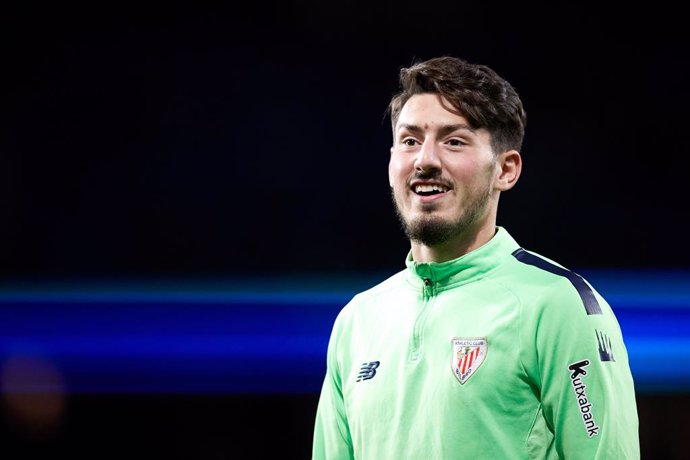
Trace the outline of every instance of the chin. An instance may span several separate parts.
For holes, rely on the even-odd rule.
[[[451,223],[457,221],[459,216],[453,216],[443,212],[436,210],[431,209],[429,210],[424,210],[415,213],[409,221],[409,222],[422,224],[426,221],[436,223]]]

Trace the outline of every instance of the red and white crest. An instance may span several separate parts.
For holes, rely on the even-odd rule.
[[[484,338],[454,338],[451,340],[452,346],[452,372],[462,385],[472,376],[485,360],[488,348],[487,340]]]

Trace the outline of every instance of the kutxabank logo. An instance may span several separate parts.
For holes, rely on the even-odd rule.
[[[584,359],[567,366],[570,373],[571,383],[579,409],[584,427],[589,438],[598,435],[600,428],[595,421],[592,403],[588,396],[586,391],[587,387],[583,379],[588,373],[586,369],[590,364],[590,360]]]
[[[488,346],[486,338],[454,338],[451,340],[452,348],[452,362],[451,367],[453,374],[462,385],[474,374],[484,361],[486,357]]]

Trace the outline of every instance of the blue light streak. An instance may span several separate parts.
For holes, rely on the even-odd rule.
[[[325,353],[331,326],[339,310],[355,293],[378,280],[363,280],[356,283],[324,284],[301,288],[292,283],[262,288],[245,283],[231,286],[199,285],[192,289],[187,285],[176,284],[147,288],[143,282],[134,288],[103,285],[8,287],[0,291],[0,361],[3,391],[62,391],[78,393],[314,393],[319,391],[325,368]],[[622,271],[581,272],[607,298],[618,318],[625,338],[637,392],[690,390],[690,273],[633,273]],[[54,369],[60,380],[45,377],[31,363]]]

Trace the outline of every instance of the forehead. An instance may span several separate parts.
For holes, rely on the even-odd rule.
[[[425,93],[414,95],[405,103],[400,112],[396,125],[396,129],[402,125],[414,125],[424,129],[433,129],[434,127],[452,124],[468,124],[466,119],[462,116],[446,109],[452,107],[448,101],[436,94]]]

